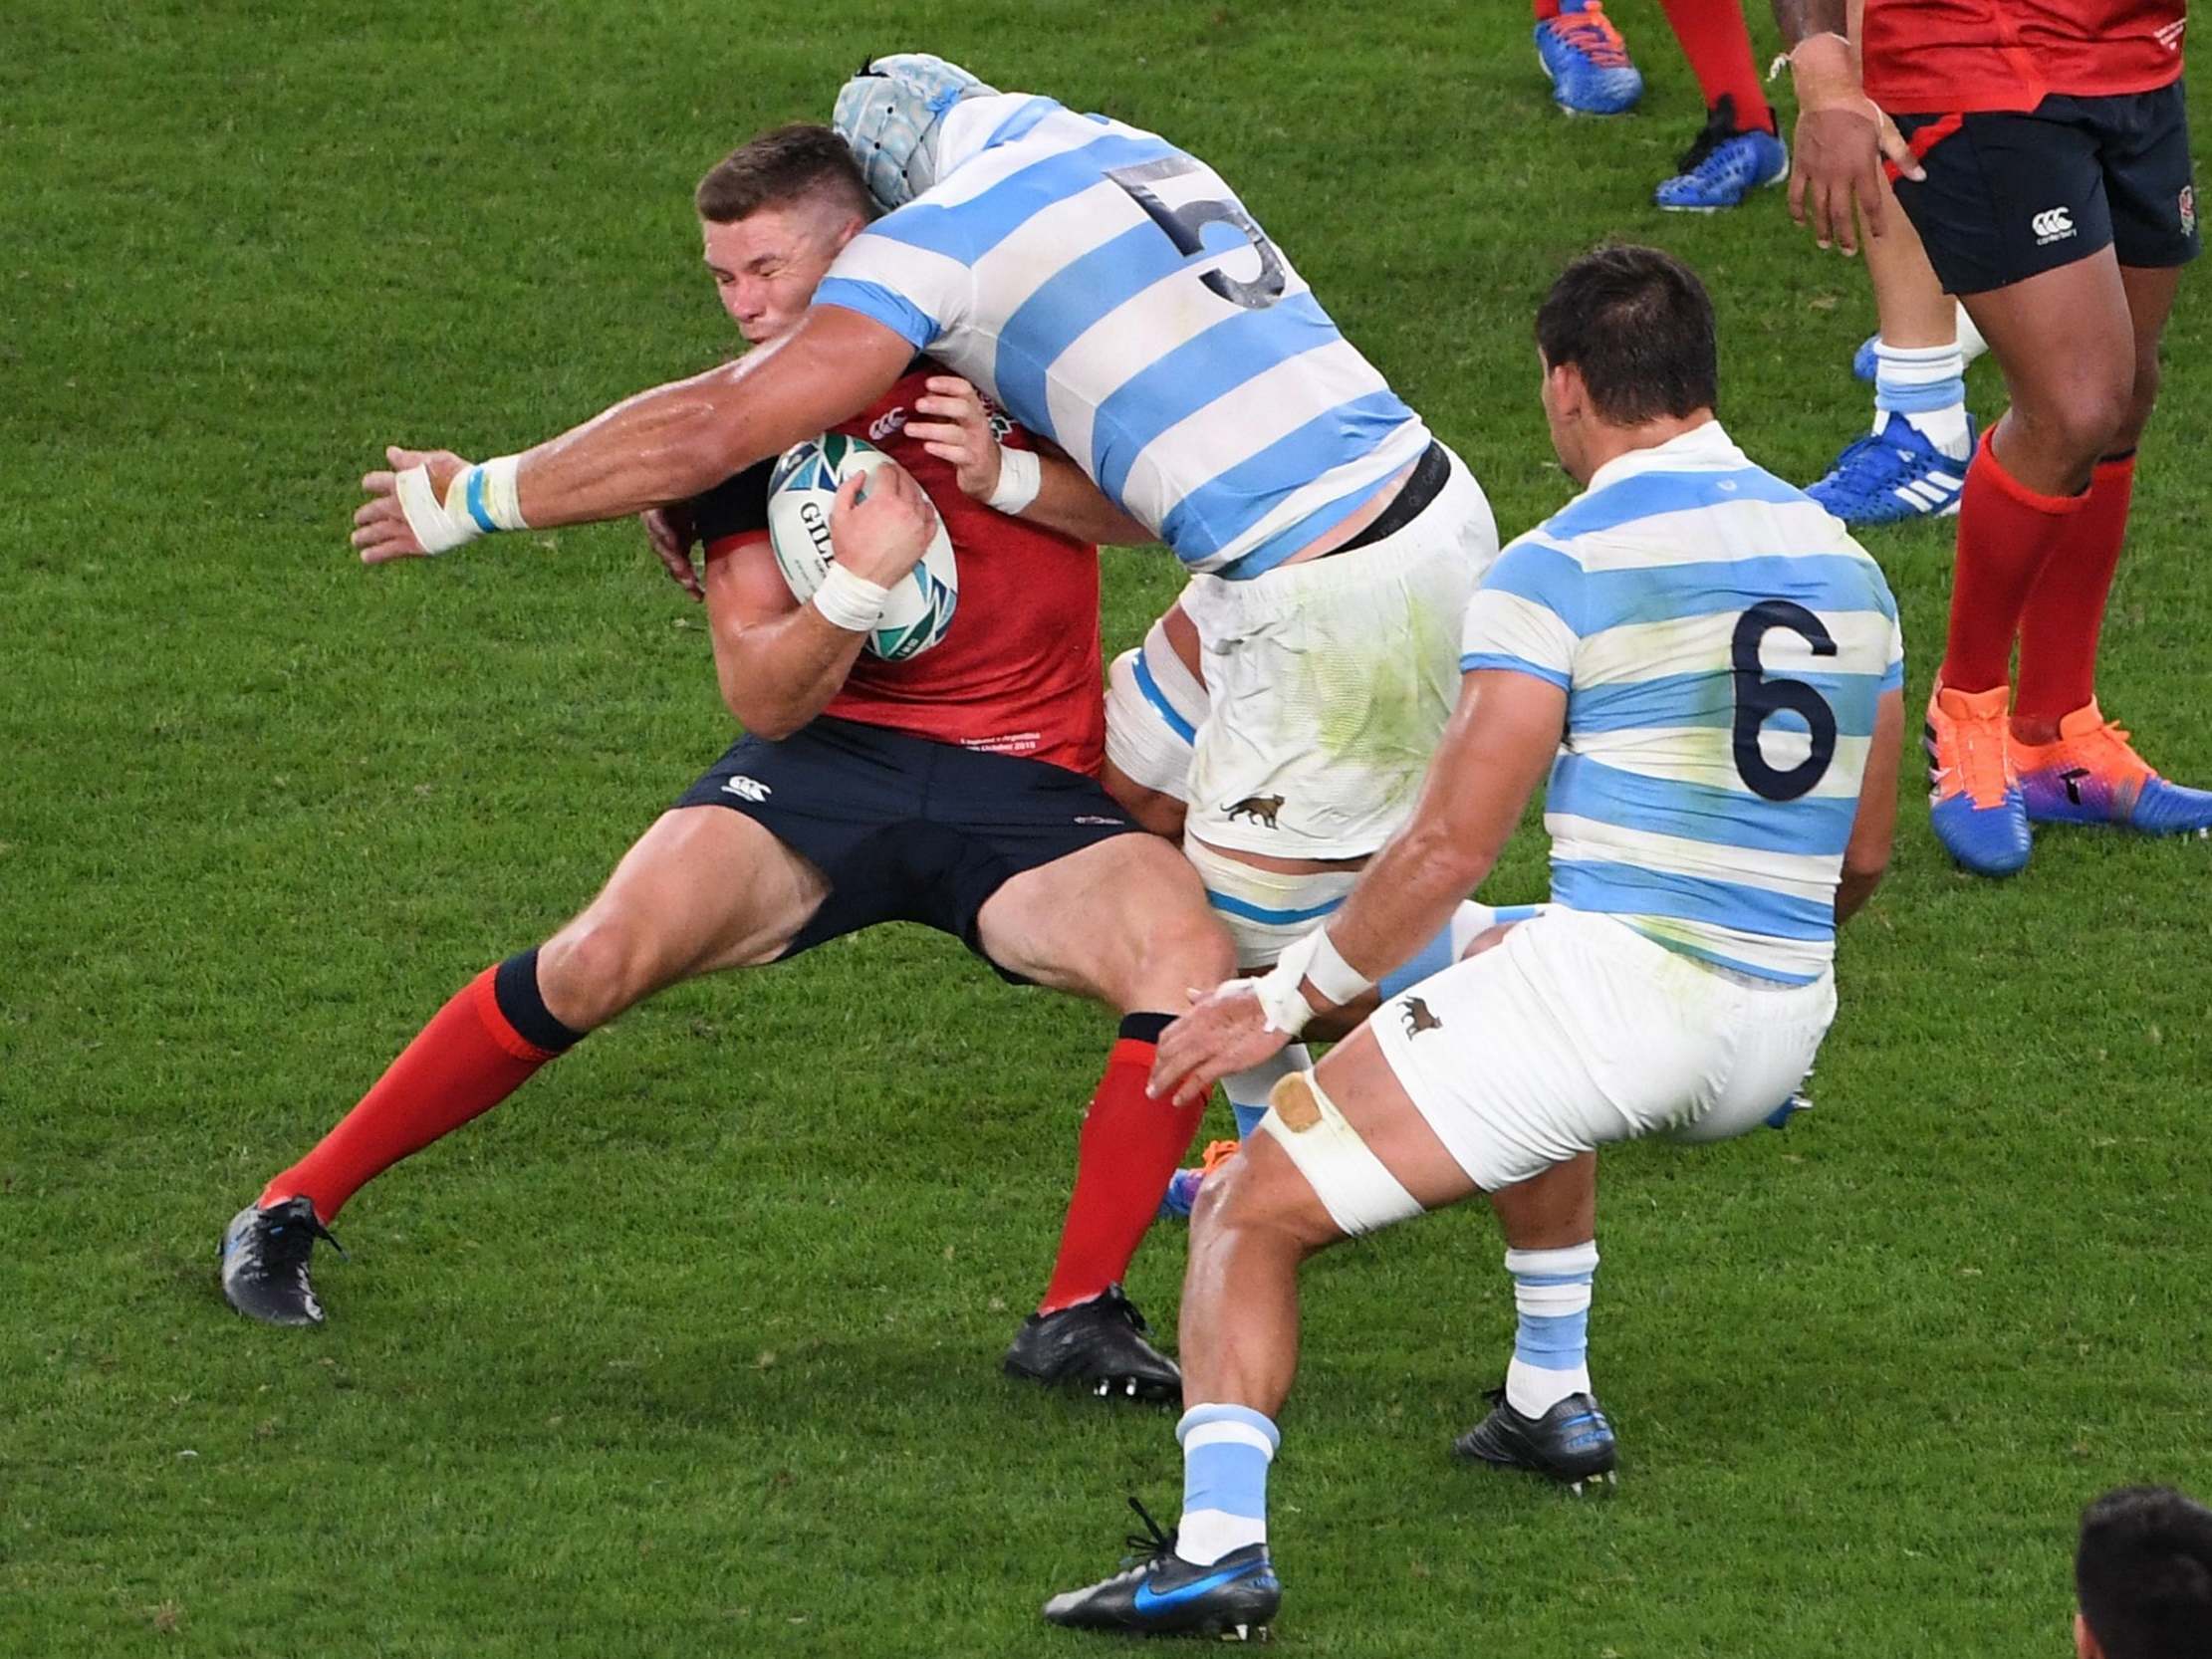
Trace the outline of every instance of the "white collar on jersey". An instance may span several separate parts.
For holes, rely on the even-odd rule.
[[[1732,471],[1752,466],[1748,456],[1734,444],[1716,417],[1659,444],[1633,449],[1598,467],[1584,489],[1586,495],[1627,478],[1651,471]]]
[[[936,178],[941,180],[984,147],[990,138],[1011,116],[1031,102],[1034,95],[1025,93],[1005,93],[963,99],[944,114],[938,136]]]

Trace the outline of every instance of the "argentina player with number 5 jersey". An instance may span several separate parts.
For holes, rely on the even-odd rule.
[[[1026,426],[1070,454],[1119,506],[1158,535],[1197,577],[1181,604],[1199,631],[1209,703],[1193,734],[1184,840],[1248,965],[1261,965],[1349,890],[1352,869],[1401,820],[1456,694],[1455,617],[1497,548],[1494,520],[1477,484],[1341,333],[1299,274],[1214,169],[1155,134],[1038,97],[995,93],[936,59],[888,58],[848,84],[835,116],[888,213],[845,248],[815,302],[866,315],[976,381]]]
[[[394,471],[369,475],[354,541],[369,563],[450,549],[488,532],[600,520],[684,500],[868,406],[923,349],[1080,465],[1111,502],[1173,549],[1195,577],[1182,604],[1200,634],[1209,707],[1195,732],[1185,842],[1249,964],[1271,960],[1282,942],[1341,902],[1356,867],[1403,818],[1456,694],[1456,624],[1468,593],[1498,550],[1494,519],[1477,483],[1339,332],[1309,286],[1214,170],[1156,135],[1036,97],[1001,94],[950,64],[919,54],[880,59],[845,85],[834,116],[884,215],[843,250],[804,322],[771,351],[642,393],[531,451],[473,466],[446,452],[392,451]]]

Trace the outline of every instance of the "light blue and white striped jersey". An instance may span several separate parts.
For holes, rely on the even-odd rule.
[[[1191,569],[1240,580],[1261,574],[1344,520],[1428,447],[1428,430],[1342,335],[1294,269],[1213,170],[1156,135],[1040,98],[1006,95],[962,101],[945,116],[938,184],[870,226],[842,252],[814,300],[869,316],[977,384],[1027,428],[1056,442],[1124,510],[1153,530]]]
[[[1801,492],[1751,463],[1716,422],[1599,467],[1584,495],[1503,551],[1467,610],[1462,667],[1530,672],[1568,690],[1567,733],[1546,796],[1555,903],[1613,915],[1662,944],[1745,973],[1796,984],[1820,978],[1834,957],[1834,898],[1853,823],[1879,695],[1902,685],[1902,644],[1894,600],[1879,569],[1838,522]]]

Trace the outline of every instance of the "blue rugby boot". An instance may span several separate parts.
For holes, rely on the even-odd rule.
[[[1657,185],[1653,200],[1663,210],[1711,213],[1739,206],[1753,190],[1779,183],[1789,174],[1788,149],[1775,133],[1762,129],[1742,130],[1735,124],[1733,97],[1724,94],[1709,116],[1708,122],[1678,162],[1679,172]]]
[[[1600,0],[1566,0],[1557,16],[1536,23],[1534,37],[1542,67],[1552,83],[1554,101],[1569,115],[1612,116],[1626,112],[1639,101],[1644,85],[1616,28],[1605,15]]]
[[[1879,362],[1876,350],[1881,340],[1878,332],[1867,337],[1854,352],[1851,360],[1851,371],[1853,378],[1861,382],[1871,384],[1877,377]]]
[[[1202,1566],[1175,1554],[1175,1535],[1162,1532],[1133,1497],[1129,1503],[1147,1528],[1147,1536],[1129,1536],[1126,1543],[1136,1552],[1118,1572],[1095,1584],[1054,1596],[1044,1605],[1043,1618],[1063,1627],[1138,1635],[1187,1635],[1229,1640],[1268,1641],[1270,1624],[1281,1603],[1281,1589],[1264,1542],[1248,1544]]]
[[[2062,718],[2056,740],[2032,746],[2012,737],[2008,743],[2030,822],[2109,826],[2152,836],[2212,832],[2212,792],[2175,785],[2163,779],[2133,750],[2128,732],[2106,719],[2094,700]]]
[[[1942,452],[1902,411],[1891,411],[1880,430],[1866,433],[1845,446],[1827,475],[1805,488],[1808,496],[1846,525],[1854,528],[1895,523],[1917,518],[1954,516],[1958,512],[1969,462]],[[1966,424],[1970,456],[1976,439],[1976,429],[1970,415]]]
[[[1492,1409],[1486,1418],[1454,1442],[1454,1454],[1464,1459],[1541,1474],[1581,1496],[1587,1484],[1614,1485],[1617,1460],[1616,1440],[1611,1426],[1592,1394],[1577,1392],[1559,1401],[1540,1417],[1527,1417],[1513,1408],[1500,1387],[1489,1392]]]

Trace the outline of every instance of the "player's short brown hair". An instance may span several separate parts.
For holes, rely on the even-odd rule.
[[[1579,369],[1594,405],[1605,420],[1625,427],[1718,407],[1716,328],[1712,302],[1689,267],[1659,249],[1635,246],[1604,246],[1576,259],[1556,281],[1539,310],[1535,331],[1547,366],[1557,368],[1572,363]]]
[[[795,122],[762,134],[735,149],[709,169],[695,188],[694,201],[699,217],[713,224],[734,224],[767,207],[782,206],[820,194],[841,199],[863,219],[875,213],[861,174],[846,142],[830,126]]]

